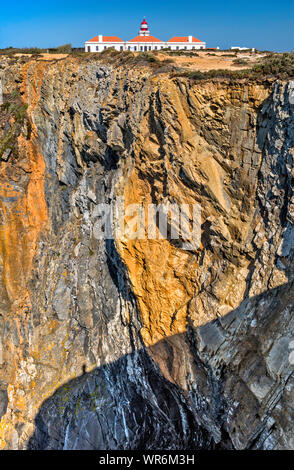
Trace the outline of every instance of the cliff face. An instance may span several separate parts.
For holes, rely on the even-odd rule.
[[[58,62],[31,61],[22,65],[2,62],[4,101],[15,105],[1,107],[0,225],[0,442],[3,449],[169,449],[202,448],[271,449],[294,448],[292,427],[294,380],[289,347],[293,333],[293,284],[294,198],[292,188],[294,135],[293,106],[289,100],[294,83],[191,82],[187,79],[156,75],[144,68],[130,69],[68,59]],[[95,236],[99,203],[112,203],[123,196],[126,204],[201,204],[201,248],[188,251],[171,239],[133,240],[127,236],[113,240],[98,240]],[[19,107],[26,105],[25,117],[19,120]]]

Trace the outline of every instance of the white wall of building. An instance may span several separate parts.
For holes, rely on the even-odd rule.
[[[144,42],[140,43],[141,42],[136,43],[132,42],[126,42],[126,45],[125,50],[129,50],[135,52],[141,52],[155,50],[160,50],[166,47],[166,44],[164,43],[148,43]]]
[[[140,43],[128,42],[121,43],[99,42],[85,42],[85,52],[93,52],[99,53],[108,48],[114,48],[118,51],[129,50],[133,52],[142,52],[155,50],[159,50],[163,49],[168,48],[174,51],[179,50],[197,50],[206,48],[206,43],[204,42],[195,43],[189,42],[171,43],[167,42],[157,43],[148,43],[144,42]]]
[[[182,43],[167,43],[167,47],[174,51],[177,50],[194,50],[205,49],[206,47],[206,43],[186,43],[180,42]]]
[[[97,52],[99,53],[106,49],[110,48],[114,48],[119,51],[124,50],[125,50],[125,43],[120,43],[100,42],[94,43],[96,42],[86,42],[85,45],[85,52]]]
[[[232,49],[230,50],[237,50],[241,51],[244,50],[248,50],[251,48],[244,47],[234,46],[230,48]]]

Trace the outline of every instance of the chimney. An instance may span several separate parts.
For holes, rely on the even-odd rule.
[[[193,38],[191,34],[189,37],[188,35],[188,42],[191,43],[192,43],[192,38]]]
[[[98,38],[98,42],[100,42],[98,43],[103,42],[103,35],[99,35]]]

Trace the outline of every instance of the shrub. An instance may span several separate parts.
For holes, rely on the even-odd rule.
[[[284,53],[282,54],[272,54],[265,57],[261,62],[257,64],[253,67],[252,72],[257,75],[269,76],[273,76],[277,78],[283,79],[294,78],[294,53]]]
[[[240,58],[236,58],[238,59],[234,59],[233,62],[234,65],[240,65],[240,66],[244,65],[248,65],[248,60]]]
[[[70,53],[72,50],[72,46],[69,42],[68,44],[62,45],[57,47],[56,49],[58,53]]]
[[[187,50],[181,50],[173,51],[167,48],[161,50],[158,52],[163,52],[171,56],[181,56],[192,57],[196,57],[200,55],[194,50],[189,51]]]
[[[37,48],[33,47],[29,48],[16,48],[11,47],[4,49],[0,49],[0,54],[4,55],[23,54],[40,54],[46,52],[46,49]]]
[[[134,62],[138,63],[140,62],[153,64],[160,63],[159,59],[155,56],[157,55],[152,54],[152,52],[141,52],[134,58]]]

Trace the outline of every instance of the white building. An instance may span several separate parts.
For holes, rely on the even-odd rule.
[[[206,47],[206,43],[190,35],[191,36],[181,37],[174,37],[167,41],[167,47],[168,47],[172,50],[184,50],[205,49]]]
[[[246,50],[246,51],[250,49],[251,48],[245,47],[234,46],[230,48],[232,49],[230,50],[235,50],[242,51]]]
[[[117,49],[115,50],[121,51],[125,50],[125,44],[123,40],[115,36],[107,36],[99,35],[84,43],[86,44],[85,45],[85,51],[88,52],[101,52],[106,49],[111,47]]]
[[[141,24],[138,36],[128,41],[124,41],[116,36],[105,36],[99,35],[86,42],[85,43],[85,52],[101,52],[106,49],[112,47],[119,51],[128,50],[136,52],[140,52],[156,50],[160,50],[166,48],[173,50],[181,50],[206,49],[206,43],[192,36],[178,37],[174,37],[166,42],[164,42],[157,38],[151,35],[146,20],[144,19]]]

